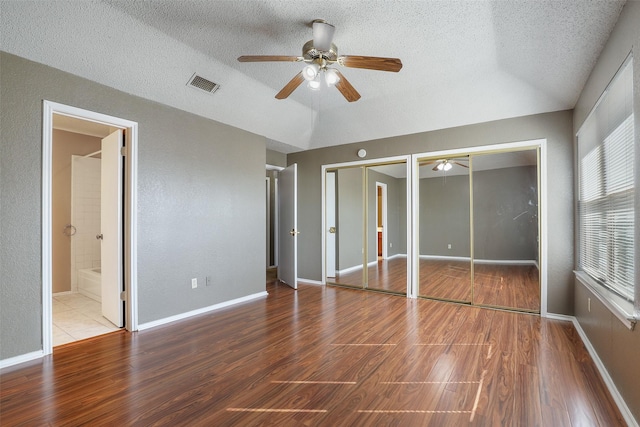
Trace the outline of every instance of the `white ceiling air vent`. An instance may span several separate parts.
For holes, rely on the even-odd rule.
[[[198,75],[195,72],[186,85],[198,89],[207,93],[212,94],[216,92],[220,86],[220,85]]]

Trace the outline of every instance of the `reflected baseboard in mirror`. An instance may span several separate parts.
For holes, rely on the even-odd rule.
[[[366,287],[363,286],[363,272],[361,268],[341,274],[338,271],[335,278],[328,278],[329,284],[369,289],[392,293],[405,295],[407,286],[407,263],[406,256],[397,256],[386,260],[380,259],[376,262],[370,264],[367,269],[368,282]]]

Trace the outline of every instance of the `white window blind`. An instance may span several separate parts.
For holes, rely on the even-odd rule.
[[[603,287],[630,302],[634,302],[634,218],[634,131],[632,62],[629,58],[614,78],[596,106],[578,132],[578,167],[579,193],[578,197],[579,233],[579,256],[578,267]]]

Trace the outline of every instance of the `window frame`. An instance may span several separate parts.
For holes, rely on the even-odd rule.
[[[637,221],[640,203],[638,196],[639,180],[638,167],[640,155],[638,148],[638,116],[633,100],[633,56],[629,54],[615,74],[581,126],[576,134],[576,232],[576,279],[592,291],[601,302],[632,330],[640,315],[640,286],[638,282],[639,251],[635,248],[636,242],[640,242],[640,226]],[[585,176],[582,169],[584,160],[597,149],[602,157],[608,148],[608,141],[630,118],[632,132],[631,143],[633,148],[631,188],[626,190],[632,196],[633,226],[631,233],[633,254],[628,262],[617,263],[614,265],[623,265],[631,263],[631,288],[632,296],[629,301],[629,286],[612,284],[598,279],[588,272],[582,258],[585,253],[593,250],[600,251],[604,245],[607,251],[601,255],[606,264],[605,272],[613,271],[613,261],[619,248],[629,246],[617,246],[618,249],[612,249],[608,239],[600,243],[599,248],[584,248],[583,208],[602,203],[606,205],[617,200],[622,192],[609,192],[605,190],[606,178],[613,176],[607,173],[607,160],[598,156],[599,168],[596,174],[591,171]],[[619,122],[607,123],[609,126],[603,134],[596,135],[597,131],[590,132],[590,127],[600,129],[598,121],[604,114],[598,109],[605,100],[612,103],[619,102],[618,98],[607,99],[609,94],[621,90],[626,94],[627,88],[615,85],[626,71],[631,73],[630,113],[624,114]],[[583,200],[583,178],[595,179],[602,188],[597,197],[588,197]],[[605,237],[610,238],[606,231],[611,225],[617,223],[603,221]],[[580,135],[584,131],[586,135],[584,153],[581,148]],[[606,216],[615,211],[607,206],[600,213]],[[609,109],[604,111],[609,115]]]

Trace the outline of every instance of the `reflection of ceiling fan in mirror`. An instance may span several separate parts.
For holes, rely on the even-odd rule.
[[[275,97],[279,99],[285,99],[301,84],[307,79],[310,90],[320,90],[323,80],[327,87],[335,86],[349,102],[357,101],[361,96],[342,74],[335,68],[330,67],[336,64],[346,67],[384,71],[397,72],[402,68],[401,60],[396,58],[345,55],[339,56],[337,46],[332,41],[335,27],[319,19],[312,21],[313,39],[304,44],[302,50],[302,56],[288,56],[260,55],[240,56],[238,62],[303,62],[307,64]]]
[[[454,165],[457,165],[466,168],[470,167],[467,165],[460,162],[469,161],[465,159],[442,159],[438,160],[424,163],[426,165],[430,164],[435,163],[435,165],[432,170],[435,171],[447,171],[451,170]]]

